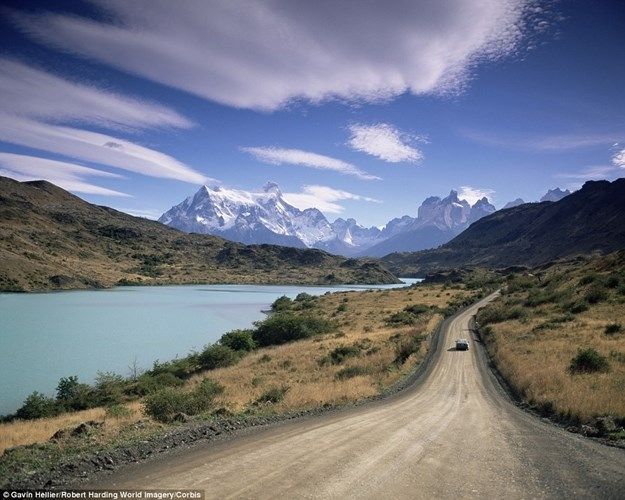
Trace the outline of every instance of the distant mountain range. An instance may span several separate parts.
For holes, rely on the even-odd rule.
[[[449,241],[476,221],[495,212],[495,208],[485,196],[472,206],[465,200],[459,199],[457,192],[452,190],[446,198],[434,196],[426,198],[419,208],[416,218],[408,215],[390,220],[383,228],[362,226],[355,220],[338,218],[332,223],[316,208],[301,210],[288,203],[276,183],[268,183],[259,193],[232,189],[221,186],[203,186],[194,194],[162,215],[158,221],[186,232],[216,235],[230,240],[248,244],[269,243],[304,248],[319,248],[338,255],[380,257],[393,252],[414,251],[436,247]],[[547,192],[543,199],[554,201],[571,193],[557,189]],[[524,204],[523,200],[517,199],[506,206]]]
[[[625,178],[614,181],[589,181],[579,190],[566,196],[565,192],[555,192],[556,197],[564,195],[559,201],[523,204],[498,211],[480,219],[451,241],[436,249],[412,253],[394,253],[383,258],[391,271],[407,276],[422,276],[431,271],[468,266],[503,267],[523,265],[532,266],[563,258],[595,252],[608,253],[625,248]]]
[[[46,181],[20,182],[0,176],[0,291],[20,291],[104,287],[122,284],[229,283],[331,284],[336,283],[397,283],[397,279],[378,262],[367,259],[347,259],[315,249],[301,249],[268,245],[247,246],[210,235],[187,234],[153,221],[128,215],[110,208],[91,204]]]

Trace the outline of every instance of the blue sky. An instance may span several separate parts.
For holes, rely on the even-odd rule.
[[[68,2],[52,11],[49,2],[5,1],[0,12],[0,174],[20,179],[46,178],[90,201],[154,218],[207,182],[255,192],[268,181],[278,182],[288,201],[300,207],[317,206],[330,218],[353,217],[365,225],[384,225],[392,216],[413,215],[424,198],[457,190],[470,201],[486,194],[498,207],[518,197],[532,202],[553,186],[576,189],[588,179],[617,178],[625,166],[625,5],[620,1],[435,0],[380,2],[267,0],[261,2],[188,0],[184,2],[103,0]]]

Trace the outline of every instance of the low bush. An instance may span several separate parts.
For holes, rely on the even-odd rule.
[[[369,372],[366,368],[358,366],[349,366],[351,367],[346,367],[338,371],[335,376],[335,380],[344,380],[359,376],[367,375]]]
[[[239,359],[239,357],[235,351],[228,346],[217,344],[213,344],[207,346],[200,354],[198,360],[201,368],[209,370],[230,366],[236,363]]]
[[[309,315],[305,315],[299,316],[289,312],[284,312],[271,315],[267,320],[256,323],[256,329],[253,335],[254,339],[259,346],[263,346],[278,345],[293,341],[311,337],[320,334],[330,332],[336,328],[335,323],[322,318]]]
[[[610,370],[610,366],[607,358],[599,353],[593,348],[588,348],[578,351],[577,355],[572,359],[568,370],[573,374],[584,373],[606,372]]]
[[[412,304],[405,307],[403,310],[390,315],[385,321],[388,326],[408,326],[416,324],[422,314],[423,314],[432,310],[429,306],[422,304]]]
[[[417,335],[413,335],[408,338],[401,340],[397,345],[395,351],[395,357],[394,362],[396,365],[400,365],[404,364],[411,355],[419,351],[423,338]]]
[[[331,351],[328,356],[328,360],[333,364],[340,364],[350,357],[354,357],[359,355],[361,351],[360,347],[355,345],[351,346],[340,346]]]
[[[604,332],[607,335],[613,335],[618,333],[622,331],[622,325],[619,323],[611,323],[607,325],[606,326]]]
[[[510,307],[502,304],[492,304],[480,310],[477,316],[477,319],[480,325],[486,325],[516,319],[521,319],[527,315],[521,307],[517,306]]]
[[[253,337],[253,330],[247,329],[242,330],[234,330],[226,333],[220,338],[219,343],[235,351],[249,352],[256,348],[256,344]]]
[[[210,379],[204,379],[193,392],[183,392],[181,389],[169,388],[162,389],[146,397],[144,401],[144,410],[146,414],[158,421],[163,422],[170,422],[177,413],[184,413],[188,415],[195,415],[208,410],[213,407],[214,398],[223,391],[223,387]]]
[[[271,388],[265,392],[256,400],[255,404],[275,404],[281,402],[288,391],[290,387],[286,386],[278,387]]]
[[[121,419],[128,418],[131,414],[130,409],[126,406],[122,404],[114,404],[106,407],[105,414],[107,418],[112,418]]]
[[[175,387],[183,385],[183,380],[177,377],[172,372],[163,372],[156,375],[153,375],[146,373],[140,376],[132,389],[132,393],[141,396],[146,395],[167,387]]]
[[[283,311],[290,310],[293,304],[293,301],[289,297],[285,296],[281,296],[272,303],[271,308],[272,312],[278,312]]]
[[[604,301],[609,297],[606,291],[603,287],[595,285],[589,289],[585,296],[585,300],[590,304],[596,304],[600,302]]]
[[[187,407],[191,397],[189,393],[182,392],[181,390],[172,388],[165,388],[151,394],[146,397],[144,401],[144,410],[147,415],[158,421],[165,422],[171,421],[174,415],[179,412],[186,412]]]
[[[588,310],[588,306],[586,302],[582,301],[571,302],[567,303],[562,306],[562,310],[569,313],[574,314],[578,314],[584,312]]]
[[[56,400],[58,405],[65,411],[78,411],[94,407],[98,403],[94,389],[87,384],[78,382],[78,376],[69,376],[60,379],[56,389],[57,395]]]

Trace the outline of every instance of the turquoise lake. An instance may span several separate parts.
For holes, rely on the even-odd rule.
[[[135,359],[140,369],[150,368],[155,360],[169,360],[217,340],[223,333],[232,329],[248,327],[265,316],[263,312],[277,298],[283,295],[293,298],[300,292],[318,295],[328,292],[396,287],[405,285],[316,287],[306,286],[207,285],[152,287],[122,287],[104,290],[74,291],[34,294],[0,294],[0,415],[15,411],[33,390],[52,396],[59,378],[76,374],[82,382],[92,382],[98,371],[112,371],[127,376]],[[405,279],[407,285],[419,280]]]

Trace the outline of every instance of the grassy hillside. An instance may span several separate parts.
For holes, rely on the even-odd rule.
[[[304,284],[353,283],[394,283],[399,281],[377,262],[369,260],[354,260],[331,255],[318,250],[298,249],[268,245],[245,246],[207,235],[186,234],[156,222],[131,216],[106,207],[92,205],[46,181],[20,182],[0,176],[0,291],[21,291],[105,287],[123,284],[245,283],[293,283]]]
[[[532,203],[498,211],[474,223],[462,233],[448,243],[436,249],[413,253],[399,253],[388,255],[384,259],[391,271],[406,276],[423,276],[433,270],[469,266],[497,268],[522,265],[534,266],[565,257],[587,254],[594,252],[607,253],[625,248],[625,179],[619,179],[611,183],[607,181],[589,181],[578,191],[557,202]]]
[[[598,416],[611,415],[625,426],[625,251],[602,257],[588,258],[541,267],[531,272],[511,274],[507,279],[501,298],[481,311],[477,317],[486,345],[500,371],[522,398],[542,412],[573,424],[588,423]]]

